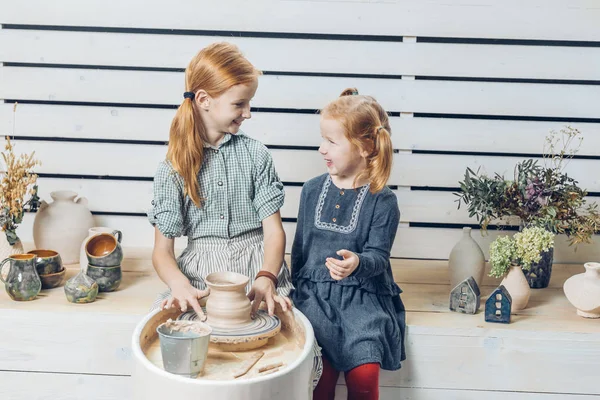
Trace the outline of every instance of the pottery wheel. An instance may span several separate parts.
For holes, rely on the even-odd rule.
[[[259,309],[254,319],[248,324],[243,325],[239,327],[227,328],[222,328],[212,327],[213,330],[210,339],[211,343],[219,344],[221,347],[225,347],[229,350],[248,350],[260,347],[266,344],[269,338],[279,334],[281,327],[281,320],[276,316],[270,316],[267,311]],[[193,321],[198,319],[196,312],[192,310],[181,314],[176,320],[188,320]],[[203,310],[206,314],[206,309],[204,306]]]

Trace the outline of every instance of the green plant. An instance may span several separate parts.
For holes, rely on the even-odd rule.
[[[459,209],[463,203],[467,206],[470,217],[476,217],[484,232],[492,221],[500,226],[506,223],[508,217],[518,217],[524,226],[541,226],[556,234],[567,234],[570,245],[581,243],[590,243],[593,234],[600,230],[600,215],[597,203],[590,204],[586,202],[587,191],[579,187],[577,181],[567,175],[564,171],[570,160],[578,151],[582,141],[580,130],[567,127],[558,132],[553,131],[546,137],[543,154],[544,165],[539,165],[537,160],[527,159],[515,164],[513,180],[508,180],[498,174],[491,177],[467,167],[464,180],[459,183],[461,192],[456,194]]]
[[[494,277],[501,278],[508,272],[511,265],[519,265],[525,270],[529,270],[532,264],[540,261],[542,253],[549,250],[554,247],[554,234],[543,228],[534,226],[526,228],[512,236],[500,236],[491,243],[490,248],[490,258],[491,270],[489,275]]]

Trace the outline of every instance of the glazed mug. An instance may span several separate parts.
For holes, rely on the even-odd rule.
[[[86,271],[89,261],[86,254],[85,247],[89,238],[99,233],[109,233],[116,237],[117,241],[121,244],[123,236],[122,231],[108,227],[93,227],[88,229],[88,235],[81,245],[80,252],[80,268],[82,271]]]
[[[86,243],[85,250],[89,265],[101,267],[111,267],[120,266],[123,259],[123,252],[120,244],[117,238],[113,235],[109,233],[99,233],[89,238]]]

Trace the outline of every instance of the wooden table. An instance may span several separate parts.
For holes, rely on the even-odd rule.
[[[600,321],[580,318],[563,294],[562,285],[567,278],[584,270],[582,265],[555,265],[549,289],[533,289],[528,307],[513,316],[511,325],[486,323],[483,314],[484,300],[500,281],[486,277],[482,286],[482,306],[476,316],[450,312],[448,308],[449,280],[446,261],[392,260],[394,275],[403,292],[402,297],[407,309],[407,360],[400,371],[381,373],[381,399],[588,399],[600,397],[600,385],[596,382],[600,365]],[[147,314],[156,294],[165,288],[151,266],[150,250],[129,248],[123,263],[123,283],[116,292],[100,294],[96,302],[82,305],[68,303],[61,288],[43,291],[36,300],[24,303],[12,301],[4,291],[0,291],[0,399],[21,400],[47,399],[66,400],[83,399],[126,400],[131,398],[131,335],[136,324]],[[340,396],[346,392],[342,376],[338,390]],[[74,266],[68,268],[68,278],[78,270]]]

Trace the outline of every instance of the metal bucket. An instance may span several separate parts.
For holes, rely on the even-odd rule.
[[[174,330],[164,323],[157,327],[157,332],[159,337],[164,369],[168,372],[185,377],[196,378],[203,370],[207,356],[210,334],[212,330],[210,326],[201,322],[195,321],[194,324],[206,330],[207,334],[202,334],[192,331],[180,331]]]

